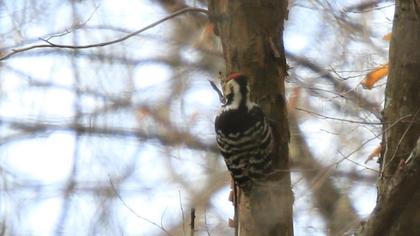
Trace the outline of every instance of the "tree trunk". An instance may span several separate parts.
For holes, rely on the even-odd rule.
[[[254,187],[249,196],[241,195],[239,211],[239,231],[241,236],[267,236],[282,235],[286,236],[293,235],[293,194],[291,188],[288,154],[289,132],[285,99],[284,79],[287,75],[287,68],[284,51],[282,35],[283,31],[283,22],[287,15],[287,0],[251,0],[239,1],[209,0],[209,7],[210,20],[215,26],[215,33],[219,35],[222,43],[227,72],[241,72],[250,77],[251,96],[262,108],[272,122],[276,147],[275,166],[280,174],[260,186]]]
[[[390,71],[387,84],[384,113],[384,120],[383,151],[381,161],[381,174],[378,181],[378,198],[377,205],[363,231],[363,235],[420,235],[420,154],[415,152],[416,146],[420,133],[420,11],[420,0],[400,0],[396,2],[396,6],[390,51]]]

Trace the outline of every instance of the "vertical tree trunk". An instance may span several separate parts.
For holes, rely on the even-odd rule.
[[[383,152],[381,160],[381,173],[378,184],[378,203],[364,230],[364,235],[420,235],[420,186],[419,181],[420,173],[418,154],[412,155],[420,135],[420,14],[420,0],[397,0],[396,6],[390,51],[390,72],[387,83],[384,113],[384,121]],[[407,160],[411,154],[411,160]]]
[[[393,38],[391,42],[390,53],[390,72],[387,84],[386,93],[386,99],[384,113],[385,126],[384,140],[386,149],[383,156],[382,169],[382,177],[379,184],[379,201],[387,195],[389,188],[393,186],[391,182],[399,167],[401,162],[408,158],[408,157],[415,146],[420,134],[420,34],[420,0],[399,0],[397,2],[393,30]],[[401,202],[402,205],[407,205],[406,209],[402,210],[401,214],[396,216],[389,231],[390,235],[420,235],[420,188],[414,195],[410,202]],[[411,115],[409,119],[400,122],[390,129],[390,125],[406,115]]]
[[[284,79],[287,75],[287,68],[284,51],[282,35],[283,31],[283,22],[287,15],[287,0],[249,0],[239,1],[209,0],[209,7],[210,19],[215,26],[215,31],[220,37],[222,43],[227,72],[241,72],[251,77],[251,95],[254,101],[261,105],[265,113],[273,122],[273,127],[276,146],[275,164],[280,174],[262,186],[254,187],[249,196],[241,195],[239,212],[240,236],[267,236],[282,235],[286,236],[293,235],[293,195],[291,188],[288,155],[289,132],[285,99]]]

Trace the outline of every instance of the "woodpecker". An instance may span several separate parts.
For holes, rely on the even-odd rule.
[[[215,119],[215,128],[217,145],[235,182],[240,189],[247,191],[259,180],[266,176],[270,173],[272,161],[273,138],[271,128],[260,106],[250,100],[250,91],[247,77],[240,73],[233,73],[228,76],[227,81],[224,87],[224,95],[225,101]]]

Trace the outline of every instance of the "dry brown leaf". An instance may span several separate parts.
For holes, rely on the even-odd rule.
[[[372,89],[375,84],[381,79],[388,75],[389,70],[388,68],[388,64],[385,64],[385,65],[378,67],[373,70],[367,74],[366,78],[362,81],[362,84],[365,89]]]
[[[204,27],[198,39],[194,44],[194,47],[199,48],[210,48],[213,43],[214,35],[215,37],[214,30],[214,24],[210,23],[207,23]]]
[[[382,146],[380,145],[376,147],[370,154],[365,162],[364,162],[365,164],[371,160],[375,157],[379,157],[382,149]]]
[[[387,41],[391,41],[392,35],[392,33],[389,33],[387,34],[382,38]]]

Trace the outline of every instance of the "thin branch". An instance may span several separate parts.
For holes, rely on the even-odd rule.
[[[390,186],[389,194],[387,194],[384,198],[375,208],[366,224],[363,226],[361,235],[385,235],[394,220],[398,218],[403,210],[407,207],[409,207],[409,203],[413,200],[413,196],[419,191],[420,183],[418,180],[420,177],[420,138],[419,138],[416,145],[411,153],[409,162],[401,165],[398,169],[396,174],[393,178],[393,182]],[[402,203],[408,203],[406,204],[400,204]]]
[[[359,218],[355,210],[352,206],[351,201],[347,195],[334,185],[334,181],[332,177],[337,170],[331,166],[324,167],[317,159],[309,147],[301,129],[298,124],[299,120],[294,111],[289,114],[289,123],[291,128],[296,134],[291,136],[291,151],[294,155],[292,158],[293,161],[292,166],[297,166],[301,169],[300,173],[305,182],[310,186],[307,190],[312,193],[315,206],[325,221],[330,235],[337,235],[343,228],[347,228],[348,223],[351,222],[358,221]],[[293,185],[295,186],[300,181],[300,180]]]
[[[183,208],[182,203],[181,194],[180,189],[178,192],[179,196],[179,200],[180,208],[182,216],[182,222],[183,234],[186,235],[185,228],[185,217]]]
[[[195,219],[196,217],[195,212],[195,208],[191,208],[190,215],[191,219],[190,226],[190,236],[194,236],[195,230]]]
[[[61,37],[70,33],[85,26],[93,17],[97,11],[99,7],[99,5],[97,5],[88,18],[85,20],[83,22],[72,25],[69,29],[64,29],[64,31],[62,32],[52,34],[48,36],[47,40],[49,40],[53,38],[60,37]]]
[[[1,57],[0,56],[0,61],[5,60],[16,54],[38,48],[53,48],[76,49],[85,49],[97,47],[101,47],[119,43],[156,26],[162,23],[179,15],[184,14],[188,12],[200,12],[208,15],[208,11],[202,8],[188,7],[175,12],[147,26],[136,31],[119,38],[112,40],[104,42],[92,44],[82,45],[76,45],[56,44],[51,42],[47,39],[39,39],[45,42],[45,44],[41,44],[24,47],[16,49],[12,49],[12,52],[8,53]]]
[[[182,131],[172,126],[166,126],[167,130],[171,131],[172,135],[167,135],[164,133],[148,133],[141,129],[137,128],[109,127],[101,127],[97,126],[95,127],[79,124],[68,124],[64,123],[58,124],[52,124],[52,122],[35,121],[25,120],[10,120],[6,118],[0,117],[0,122],[8,125],[15,129],[22,130],[24,133],[17,136],[13,135],[7,137],[1,136],[0,145],[15,140],[23,135],[34,135],[42,133],[61,130],[68,131],[74,131],[84,134],[119,136],[131,136],[146,140],[156,140],[163,145],[173,146],[180,145],[184,145],[189,148],[195,150],[204,150],[209,152],[218,153],[216,146],[213,142],[208,144],[201,141],[196,137],[186,131]]]
[[[206,185],[200,191],[193,194],[188,204],[197,208],[205,208],[209,206],[210,199],[214,196],[214,194],[221,190],[226,184],[227,175],[226,171],[221,172],[219,168],[215,171],[210,172],[210,178],[206,181]],[[169,231],[178,235],[182,226],[180,221]],[[208,227],[207,228],[208,235],[210,235]]]
[[[353,160],[348,157],[347,157],[340,151],[337,152],[344,158],[344,159],[343,158],[340,162],[343,160],[345,160],[349,161],[356,165],[360,167],[363,167],[365,169],[370,170],[374,172],[379,173],[379,171],[372,168],[370,168]]]
[[[375,136],[371,138],[362,143],[361,145],[350,153],[345,156],[341,159],[331,165],[337,165],[343,161],[346,160],[352,161],[348,158],[358,151],[368,143],[382,135],[384,133],[391,129],[393,127],[400,122],[404,121],[403,120],[408,118],[412,116],[410,115],[406,115],[397,120],[388,127],[382,132],[378,134],[374,135]],[[378,172],[378,171],[367,167],[363,165],[359,164],[360,165],[369,170],[376,172]],[[382,176],[382,173],[381,174]]]
[[[370,122],[362,121],[352,120],[340,118],[336,118],[328,116],[323,115],[315,112],[300,108],[296,107],[295,109],[299,111],[302,111],[307,113],[312,114],[325,119],[329,119],[333,120],[346,122],[360,124],[380,125],[382,125],[385,123],[381,122]]]
[[[205,228],[207,235],[208,236],[210,236],[209,227],[208,228],[207,217],[207,211],[205,207],[204,210],[204,220]]]
[[[390,7],[395,5],[395,3],[392,3],[388,5],[382,6],[377,6],[381,4],[382,3],[391,1],[389,0],[372,0],[370,1],[369,1],[358,3],[357,4],[348,6],[343,9],[343,12],[358,13],[362,13],[369,12],[375,10],[379,10],[385,8]]]
[[[109,182],[113,191],[117,197],[127,209],[131,212],[137,217],[155,226],[160,229],[167,234],[167,235],[172,236],[166,229],[154,222],[142,216],[141,216],[136,212],[126,203],[118,192],[111,178],[109,176]]]
[[[418,108],[412,119],[412,120],[407,127],[400,138],[393,154],[390,160],[386,163],[384,161],[384,165],[383,170],[384,170],[389,167],[389,166],[393,161],[397,154],[399,148],[404,138],[415,122],[416,118],[419,113],[420,109],[420,107]]]
[[[310,60],[304,57],[299,56],[294,54],[289,51],[285,51],[287,58],[294,61],[300,65],[314,72],[319,74],[321,77],[326,79],[331,82],[339,93],[344,97],[349,98],[350,101],[356,105],[370,112],[374,115],[380,120],[382,120],[382,116],[380,112],[381,109],[378,103],[372,102],[365,98],[360,94],[355,91],[344,83],[338,80],[328,71],[324,69],[320,66],[314,63]]]

